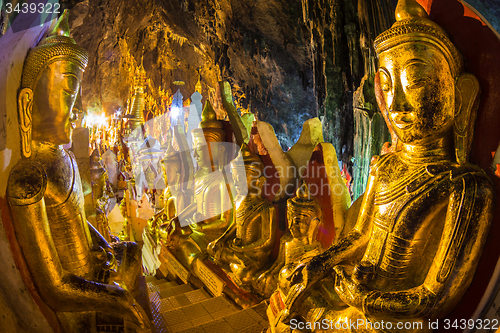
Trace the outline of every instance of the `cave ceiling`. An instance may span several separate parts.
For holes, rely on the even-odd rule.
[[[223,118],[218,100],[217,81],[228,80],[233,87],[236,102],[240,108],[257,114],[258,119],[269,122],[275,127],[283,145],[291,144],[299,137],[288,132],[289,128],[317,115],[317,110],[312,81],[312,66],[306,26],[302,18],[302,5],[299,1],[290,2],[285,0],[227,1],[173,1],[85,0],[64,3],[70,10],[70,27],[75,40],[90,53],[90,62],[85,74],[82,93],[84,108],[88,110],[104,110],[108,114],[125,107],[130,97],[134,71],[142,60],[148,81],[148,99],[146,107],[156,111],[167,108],[174,93],[179,89],[186,100],[195,90],[195,86],[200,80],[204,101],[208,98]]]

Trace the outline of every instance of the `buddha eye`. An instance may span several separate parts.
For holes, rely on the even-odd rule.
[[[392,85],[390,77],[386,70],[381,68],[379,71],[380,87],[383,92],[387,92],[391,91],[392,87]]]
[[[64,89],[64,91],[68,96],[74,98],[72,97],[76,97],[77,93],[78,92],[70,89]]]
[[[408,84],[407,89],[416,89],[424,87],[428,80],[424,78],[418,80],[416,80]]]
[[[406,66],[404,70],[404,74],[407,83],[406,86],[407,89],[416,89],[424,87],[430,79],[429,70],[429,66],[426,64],[419,61],[415,61]]]
[[[383,83],[381,87],[382,91],[387,92],[391,90],[391,86],[389,84],[385,83],[384,85]]]

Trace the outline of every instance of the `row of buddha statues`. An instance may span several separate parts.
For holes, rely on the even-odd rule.
[[[290,332],[292,320],[312,323],[326,320],[330,323],[352,321],[421,322],[445,316],[455,307],[471,283],[491,223],[494,194],[492,183],[482,169],[468,162],[480,89],[476,78],[464,71],[464,60],[443,29],[429,19],[424,9],[415,0],[399,0],[396,10],[396,24],[375,39],[378,66],[376,92],[379,105],[393,134],[392,145],[372,160],[366,192],[343,215],[345,228],[327,247],[319,241],[327,208],[312,195],[306,180],[298,184],[294,195],[287,199],[286,216],[279,216],[277,204],[262,195],[266,183],[264,158],[260,151],[247,142],[239,142],[239,154],[226,168],[225,161],[230,154],[222,143],[226,137],[222,124],[207,103],[199,129],[192,130],[193,152],[198,168],[192,180],[192,192],[184,192],[181,152],[170,149],[163,160],[165,184],[162,209],[148,221],[147,232],[194,275],[200,262],[208,261],[219,267],[239,289],[270,301],[268,312],[270,332]],[[38,302],[55,314],[61,332],[86,332],[97,312],[121,318],[129,331],[148,332],[153,330],[147,307],[143,305],[138,281],[141,275],[141,251],[136,243],[115,240],[103,235],[87,221],[80,175],[73,155],[61,147],[71,141],[73,108],[89,56],[69,35],[65,13],[45,38],[29,51],[24,64],[18,99],[22,159],[11,170],[7,194],[16,239]],[[279,218],[287,223],[287,231],[279,238]],[[369,326],[355,330],[369,332],[378,330]]]

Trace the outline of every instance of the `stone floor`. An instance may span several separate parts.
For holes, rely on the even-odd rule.
[[[189,285],[152,277],[146,277],[156,333],[230,333],[234,332],[251,333],[259,333],[268,328],[266,312],[266,304],[262,303],[246,309],[241,309],[223,296],[213,297],[203,289],[194,289]]]

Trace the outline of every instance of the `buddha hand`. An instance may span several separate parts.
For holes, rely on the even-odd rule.
[[[287,311],[285,316],[282,316],[281,322],[287,323],[292,317],[302,302],[303,299],[307,296],[306,292],[320,280],[324,278],[329,271],[322,262],[323,257],[319,255],[306,262],[301,262],[287,278],[290,282],[290,288],[287,295],[285,303]]]
[[[276,280],[274,276],[272,271],[268,271],[261,274],[254,282],[254,289],[258,290],[261,294],[267,298],[268,298],[276,291],[277,285]]]
[[[335,289],[337,294],[342,301],[348,305],[356,308],[362,310],[363,305],[363,301],[367,296],[370,291],[358,282],[352,279],[347,274],[345,270],[341,265],[334,266],[335,278]]]
[[[216,261],[220,261],[222,252],[223,243],[220,238],[216,240],[209,243],[207,247],[207,251],[209,255],[213,257]]]
[[[126,322],[128,327],[134,329],[131,331],[142,332],[152,332],[152,326],[150,321],[144,309],[140,306],[130,296],[129,304],[131,304],[131,314],[125,314],[125,318],[124,318]]]

